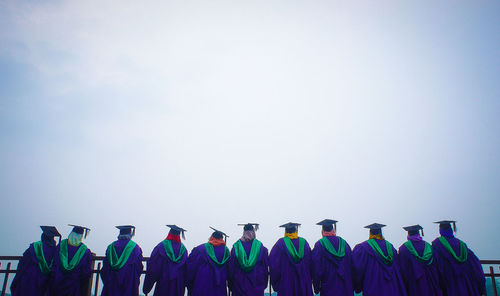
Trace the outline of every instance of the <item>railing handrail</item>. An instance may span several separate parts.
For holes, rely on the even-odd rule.
[[[491,264],[494,265],[500,265],[500,260],[490,259],[483,259],[479,262],[483,265]],[[12,261],[19,260],[23,257],[21,256],[0,256],[0,260],[6,261],[10,260]],[[96,261],[102,260],[106,257],[104,256],[98,256],[94,254],[92,254],[93,261],[94,260],[98,260]],[[143,261],[146,261],[150,258],[148,257],[143,257]]]
[[[0,260],[19,260],[23,257],[21,256],[0,256]]]

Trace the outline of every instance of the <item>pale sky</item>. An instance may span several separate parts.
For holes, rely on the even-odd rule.
[[[85,244],[100,256],[116,237],[115,225],[132,224],[138,226],[135,240],[147,255],[167,234],[166,224],[176,224],[188,229],[185,245],[190,249],[206,241],[210,234],[209,224],[228,233],[230,246],[242,235],[237,223],[256,222],[263,224],[257,235],[269,249],[284,233],[277,225],[292,221],[304,224],[298,233],[312,244],[320,238],[320,227],[313,224],[326,218],[339,220],[338,232],[352,247],[369,236],[364,226],[375,222],[386,224],[384,236],[398,248],[407,238],[402,226],[421,224],[429,242],[439,234],[433,220],[457,219],[458,235],[483,259],[500,259],[500,241],[496,224],[500,207],[500,1],[486,1],[216,1],[30,1],[8,0],[0,2],[0,196],[1,200],[0,231],[2,255],[20,255],[30,243],[40,239],[39,225],[56,225],[65,237],[69,232],[68,222],[93,228]]]

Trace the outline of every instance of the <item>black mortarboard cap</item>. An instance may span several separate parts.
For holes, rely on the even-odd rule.
[[[330,219],[325,219],[317,223],[316,224],[316,225],[320,225],[324,228],[322,229],[327,229],[331,230],[333,226],[334,227],[336,231],[336,224],[338,221]]]
[[[42,230],[43,234],[44,234],[49,237],[53,237],[58,236],[59,238],[59,244],[61,240],[61,234],[60,234],[55,226],[40,226],[40,227]]]
[[[185,237],[184,232],[188,231],[176,225],[165,225],[168,227],[173,231],[177,232],[177,234],[181,233],[182,234],[182,238],[185,239]]]
[[[404,227],[402,228],[409,233],[410,235],[417,234],[421,229],[422,235],[422,236],[424,235],[423,231],[423,227],[422,227],[419,225],[414,225],[410,226]]]
[[[82,226],[75,225],[71,224],[68,224],[68,226],[72,226],[73,228],[73,230],[72,231],[79,234],[83,234],[84,236],[85,239],[90,231],[90,229],[86,227]]]
[[[120,230],[120,235],[132,234],[130,235],[135,236],[135,226],[131,225],[122,225],[120,226],[116,226],[116,228]]]
[[[376,223],[372,223],[374,224],[371,224],[363,227],[371,230],[375,230],[380,229],[386,226],[387,225]]]
[[[280,227],[284,227],[286,232],[288,233],[292,233],[296,231],[297,231],[298,226],[299,226],[302,224],[291,222],[278,226]]]
[[[451,225],[453,225],[453,231],[456,232],[456,221],[450,220],[441,220],[443,221],[438,221],[433,223],[439,224],[442,228],[447,228],[451,229]]]
[[[257,231],[259,228],[259,224],[257,223],[248,223],[244,224],[238,224],[238,226],[244,226],[244,229],[245,231],[249,230],[253,230]]]
[[[210,226],[209,227],[215,232],[212,235],[213,237],[218,238],[224,238],[225,242],[228,236],[229,237],[228,235],[221,231],[214,228]]]
[[[381,228],[385,227],[387,225],[377,223],[373,223],[373,224],[368,225],[363,228],[366,228],[371,230],[369,231],[373,234],[377,234],[381,233]]]
[[[61,234],[60,234],[55,226],[40,226],[44,234],[50,237],[54,237],[56,236],[61,237]]]

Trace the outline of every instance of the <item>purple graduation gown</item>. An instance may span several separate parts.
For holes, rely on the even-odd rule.
[[[399,270],[397,262],[398,261],[397,252],[392,246],[394,258],[392,264],[386,265],[378,255],[366,241],[355,246],[353,253],[354,287],[356,292],[358,293],[362,291],[364,296],[384,296],[388,295],[395,296],[402,296],[407,295]],[[385,240],[376,240],[385,256],[387,254],[387,250]]]
[[[436,264],[435,259],[429,259],[433,261],[429,265],[425,262],[418,261],[410,252],[404,244],[400,246],[398,256],[398,262],[399,268],[408,296],[441,296],[442,294],[439,284],[439,277]],[[412,243],[418,254],[418,255],[422,256],[424,251],[425,245],[425,241],[412,241]]]
[[[143,260],[142,250],[137,244],[124,266],[119,270],[113,270],[110,265],[106,256],[103,261],[103,267],[100,274],[103,282],[103,288],[101,296],[135,296],[139,295],[139,282],[143,267],[142,259]],[[120,256],[129,240],[125,239],[120,239],[114,242],[114,245],[118,256]]]
[[[483,270],[479,260],[473,252],[469,249],[467,249],[468,257],[464,263],[458,263],[446,249],[444,248],[439,239],[435,239],[432,243],[437,267],[439,274],[441,287],[445,296],[486,295],[485,278]],[[454,237],[446,237],[456,254],[460,254],[459,240]]]
[[[319,240],[315,245],[312,251],[312,262],[313,266],[312,273],[314,291],[316,294],[321,293],[321,296],[353,295],[354,291],[352,279],[352,252],[350,247],[346,241],[345,250],[345,256],[341,259],[337,259],[330,254],[321,244]],[[339,237],[335,236],[326,236],[336,250],[338,250],[339,242]]]
[[[152,289],[154,284],[156,284],[153,296],[167,295],[176,296],[184,296],[185,292],[185,286],[187,267],[186,263],[188,255],[187,249],[180,260],[176,263],[170,260],[166,253],[162,242],[160,242],[153,250],[150,257],[147,262],[147,267],[143,290],[144,294],[148,294]],[[171,241],[175,258],[179,255],[181,244],[180,242]]]
[[[39,268],[38,261],[35,254],[33,244],[30,244],[29,248],[23,253],[23,256],[20,260],[18,265],[16,274],[10,288],[12,296],[43,296],[48,294],[50,275],[44,275]],[[57,250],[57,246],[51,246],[44,242],[43,245],[43,250],[45,258],[48,264],[54,259]]]
[[[253,269],[249,272],[244,271],[240,266],[237,258],[236,257],[234,246],[231,252],[231,256],[229,262],[229,272],[230,276],[229,285],[232,292],[232,296],[263,296],[268,283],[269,267],[268,250],[262,244],[257,262]],[[242,244],[247,256],[250,254],[252,243],[254,241],[244,242],[242,240]]]
[[[91,266],[92,257],[91,252],[88,248],[79,264],[71,271],[67,273],[62,270],[59,255],[59,247],[55,256],[54,265],[53,281],[51,283],[50,296],[75,296],[86,295],[90,278],[92,273]],[[75,247],[68,244],[68,261],[71,261],[79,246]]]
[[[187,281],[188,295],[193,296],[227,296],[227,278],[228,260],[223,266],[217,266],[208,255],[204,245],[204,243],[194,248],[190,254],[187,261],[187,271],[188,277]],[[214,246],[214,253],[219,262],[223,261],[225,249],[225,245]]]
[[[278,296],[313,296],[311,277],[311,250],[309,244],[305,241],[304,256],[301,261],[296,264],[293,260],[287,249],[283,238],[280,238],[273,247],[269,256],[270,264],[270,277],[273,290],[276,291]],[[299,247],[299,239],[293,239],[292,241],[297,251]]]

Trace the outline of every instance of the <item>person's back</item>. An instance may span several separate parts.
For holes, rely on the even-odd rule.
[[[322,226],[322,238],[316,243],[312,252],[312,273],[314,292],[323,296],[333,296],[348,295],[352,296],[354,291],[352,279],[352,256],[351,249],[348,243],[336,234],[336,222],[338,221],[327,219],[316,224]]]
[[[154,296],[166,295],[175,296],[183,296],[185,293],[185,286],[187,267],[187,261],[188,253],[184,245],[181,241],[180,232],[184,238],[185,230],[175,225],[166,225],[171,228],[167,237],[154,248],[148,261],[145,279],[143,287],[144,294],[149,294],[155,284]]]
[[[271,284],[278,296],[312,296],[311,266],[311,250],[306,240],[298,236],[297,229],[298,223],[288,223],[280,226],[285,228],[285,237],[279,239],[273,247],[269,255]]]
[[[61,236],[54,226],[41,226],[42,232],[41,241],[33,242],[23,254],[23,256],[19,262],[16,274],[10,288],[12,296],[45,296],[49,288],[50,281],[50,277],[52,273],[52,267],[57,248],[54,236]]]
[[[227,296],[228,261],[230,257],[230,252],[226,245],[226,241],[222,238],[227,235],[220,231],[215,229],[207,243],[199,245],[193,249],[188,258],[187,265],[187,287],[190,296]]]
[[[229,274],[230,279],[229,284],[233,296],[262,296],[268,284],[269,266],[268,251],[261,242],[256,239],[255,231],[259,225],[255,223],[250,223],[246,224],[238,224],[244,227],[243,235],[233,246],[229,263]]]
[[[54,271],[53,278],[50,285],[50,296],[75,296],[86,295],[89,282],[92,272],[91,268],[92,256],[91,252],[82,241],[84,235],[87,236],[88,228],[74,225],[69,225],[74,227],[68,238],[61,241],[54,262]]]
[[[407,294],[397,265],[397,253],[393,246],[382,236],[381,229],[384,225],[375,223],[364,227],[370,229],[370,236],[368,240],[355,246],[353,253],[354,281],[355,291],[358,293],[362,291],[364,296],[383,296],[387,295],[396,296],[402,296]]]
[[[117,226],[120,230],[120,234],[117,241],[110,244],[106,251],[106,255],[103,261],[103,267],[100,274],[103,284],[102,296],[135,296],[139,295],[139,288],[140,278],[143,268],[142,262],[143,258],[141,248],[134,242],[131,239],[135,233],[135,227],[128,225],[126,226]]]
[[[436,262],[440,278],[441,287],[445,296],[486,295],[485,279],[483,270],[479,260],[475,254],[468,248],[464,242],[454,237],[455,221],[438,221],[441,236],[437,238],[431,243],[435,254]],[[450,224],[454,225],[453,230]]]
[[[399,247],[398,258],[399,269],[405,285],[408,296],[418,296],[422,295],[437,296],[443,295],[439,284],[439,277],[436,264],[433,253],[432,246],[421,238],[420,233],[421,229],[423,233],[423,228],[419,225],[414,225],[403,228],[408,232],[408,241]]]

